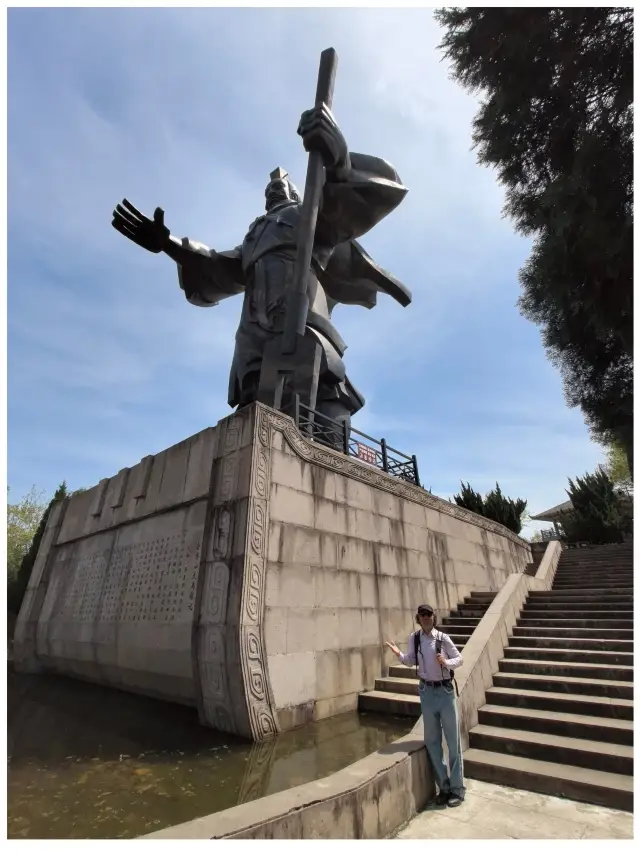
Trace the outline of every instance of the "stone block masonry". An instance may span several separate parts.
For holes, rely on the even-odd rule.
[[[15,667],[27,671],[53,671],[197,707],[201,723],[259,741],[285,729],[357,708],[357,696],[384,673],[383,640],[406,644],[416,604],[425,601],[446,612],[472,591],[500,589],[509,573],[522,572],[531,558],[528,545],[506,529],[351,458],[306,440],[288,417],[255,403],[176,446],[144,460],[59,505],[50,517],[16,627],[14,647]]]

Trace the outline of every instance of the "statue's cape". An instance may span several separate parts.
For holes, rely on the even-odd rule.
[[[411,292],[395,277],[376,263],[355,239],[340,244],[336,247],[324,272],[318,270],[320,280],[329,298],[334,302],[362,306],[370,309],[376,305],[377,293],[384,292],[393,298],[405,308],[412,300]]]
[[[407,192],[393,166],[379,158],[350,152],[351,168],[342,175],[330,173],[323,189],[322,203],[316,226],[316,246],[321,257],[323,246],[335,246],[327,264],[314,263],[314,268],[328,296],[334,303],[353,304],[370,308],[375,306],[377,293],[385,292],[405,307],[412,301],[411,293],[401,282],[377,264],[356,240],[366,233],[400,204]],[[189,241],[192,252],[187,263],[179,267],[179,279],[188,301],[203,306],[214,305],[223,299],[244,291],[241,246],[226,252],[217,253],[200,244]]]

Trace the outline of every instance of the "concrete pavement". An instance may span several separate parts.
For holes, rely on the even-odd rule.
[[[633,839],[633,817],[631,813],[501,786],[475,780],[465,780],[467,791],[464,803],[458,808],[428,807],[392,836],[401,839]]]

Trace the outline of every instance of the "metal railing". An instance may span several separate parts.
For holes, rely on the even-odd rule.
[[[409,456],[389,446],[384,439],[378,440],[350,426],[345,422],[337,421],[306,406],[296,394],[294,399],[292,415],[297,427],[307,438],[357,459],[404,481],[420,486],[417,459],[415,455]],[[354,435],[374,444],[373,445],[360,441]]]
[[[542,529],[540,531],[541,541],[552,541],[561,539],[561,535],[553,529]]]

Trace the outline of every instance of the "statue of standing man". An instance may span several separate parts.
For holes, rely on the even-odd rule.
[[[332,309],[339,303],[374,308],[378,292],[385,292],[406,307],[411,301],[411,293],[390,274],[378,266],[356,241],[398,206],[407,192],[393,166],[376,157],[350,152],[345,139],[327,103],[320,103],[303,113],[297,131],[309,156],[321,156],[325,177],[318,196],[316,229],[312,235],[311,260],[306,275],[307,308],[303,335],[318,344],[319,361],[315,411],[349,427],[351,416],[364,405],[364,398],[347,377],[343,360],[346,346],[332,322]],[[294,271],[299,243],[303,200],[284,169],[272,171],[265,193],[265,211],[249,227],[242,243],[230,251],[218,252],[188,238],[175,238],[164,223],[164,210],[157,208],[151,220],[125,199],[114,211],[112,226],[142,248],[155,253],[164,252],[177,263],[180,286],[190,304],[208,308],[233,295],[245,294],[229,381],[228,405],[241,408],[257,400],[265,351],[284,333],[288,298],[294,285]]]

